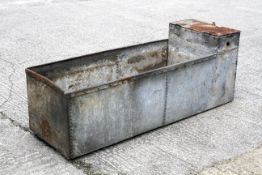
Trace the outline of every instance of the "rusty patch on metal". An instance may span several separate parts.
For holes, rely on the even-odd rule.
[[[43,81],[43,77],[41,76],[36,76],[36,79],[39,81]]]
[[[51,139],[51,133],[50,126],[47,120],[43,120],[41,123],[40,127],[41,129],[43,138],[44,138],[48,141],[52,140]]]
[[[198,23],[191,25],[190,28],[199,32],[204,32],[219,36],[224,35],[231,34],[237,32],[237,30],[224,27],[220,27],[215,25],[202,23]]]
[[[197,21],[195,21],[190,24],[181,22],[182,23],[177,23],[180,25],[186,28],[188,28],[198,32],[202,32],[209,33],[213,35],[219,36],[226,35],[238,32],[241,32],[238,30],[232,29],[230,28],[217,26],[214,22],[213,24]]]

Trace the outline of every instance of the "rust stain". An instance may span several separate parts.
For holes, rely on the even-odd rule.
[[[159,68],[165,66],[166,66],[167,60],[167,49],[161,49],[163,50],[155,51],[148,52],[143,55],[138,55],[131,57],[127,60],[128,64],[136,64],[132,66],[134,67],[133,68],[140,73],[147,71],[148,71]]]
[[[194,23],[188,26],[187,28],[189,28],[196,31],[200,32],[204,32],[209,33],[213,35],[219,36],[226,35],[238,32],[240,31],[233,29],[224,27],[216,26],[215,24],[211,24],[202,22],[197,22],[195,23]]]
[[[41,81],[43,81],[43,77],[38,75],[35,76],[36,80]]]
[[[141,55],[137,55],[139,56],[134,56],[130,58],[129,58],[127,62],[129,63],[127,64],[131,64],[136,63],[145,59],[145,57]]]
[[[40,127],[41,129],[43,138],[44,138],[48,141],[52,140],[51,139],[51,133],[50,126],[47,120],[43,120],[41,123]]]
[[[127,61],[128,64],[131,64],[140,62],[144,60],[146,60],[146,59],[151,57],[152,58],[162,57],[166,57],[166,49],[164,49],[160,51],[154,51],[148,52],[143,55],[138,55],[130,57]]]
[[[27,69],[26,70],[26,71],[30,76],[34,78],[38,81],[44,82],[45,83],[51,87],[52,88],[58,89],[60,91],[62,90],[58,88],[53,82],[42,75],[39,74],[31,70]]]
[[[158,57],[158,52],[156,51],[152,52],[151,52],[148,54],[152,57]]]

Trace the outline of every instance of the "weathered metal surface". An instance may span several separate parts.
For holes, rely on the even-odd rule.
[[[170,24],[169,41],[165,40],[153,42],[84,56],[26,69],[27,74],[30,127],[38,136],[60,151],[68,158],[74,158],[145,132],[179,120],[228,102],[233,99],[239,36],[239,31],[231,29],[214,27],[210,30],[210,24],[198,22],[194,20],[186,20]]]

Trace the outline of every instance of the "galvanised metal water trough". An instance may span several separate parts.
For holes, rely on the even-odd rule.
[[[151,42],[143,44],[106,51],[38,66],[26,68],[29,117],[30,128],[36,135],[59,151],[67,158],[71,159],[113,144],[151,130],[180,120],[215,107],[233,101],[239,43],[240,31],[202,22],[195,20],[184,20],[169,24],[169,39]]]

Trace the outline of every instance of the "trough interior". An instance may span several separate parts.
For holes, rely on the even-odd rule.
[[[66,93],[72,92],[87,88],[95,87],[104,84],[140,74],[148,71],[163,67],[167,65],[167,40],[164,40],[155,42],[129,47],[93,54],[88,55],[76,58],[54,63],[44,65],[32,68],[31,69],[36,72],[46,77],[52,81]]]

